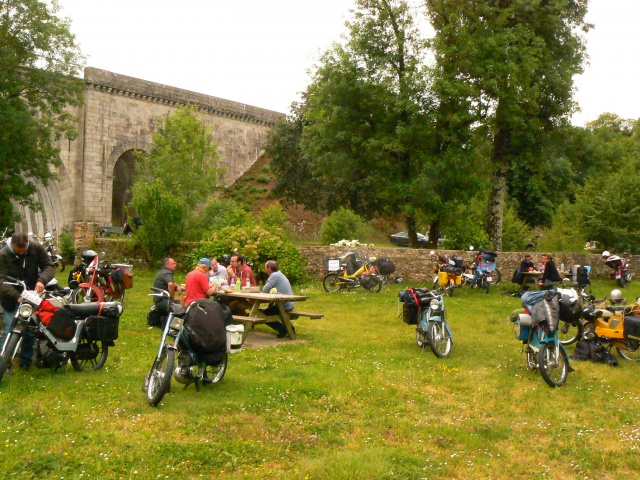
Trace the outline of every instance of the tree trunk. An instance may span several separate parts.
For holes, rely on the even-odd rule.
[[[434,221],[430,226],[428,237],[428,247],[430,248],[437,249],[438,245],[438,241],[440,234],[439,228],[440,220]]]
[[[405,215],[405,219],[407,230],[409,240],[412,248],[419,248],[417,239],[416,222],[414,215]]]
[[[502,238],[503,216],[506,194],[506,181],[507,167],[503,165],[498,167],[492,174],[491,182],[492,184],[488,205],[487,232],[495,250],[502,251]]]

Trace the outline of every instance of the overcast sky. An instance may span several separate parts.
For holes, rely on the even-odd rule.
[[[308,82],[307,72],[320,52],[325,50],[345,31],[344,23],[353,4],[350,0],[171,0],[59,0],[62,10],[61,15],[69,18],[89,66],[281,112],[288,112],[290,105],[305,88]],[[590,0],[587,20],[596,26],[587,36],[590,62],[582,76],[576,78],[577,99],[582,111],[573,117],[573,124],[582,125],[604,112],[613,112],[624,118],[640,119],[640,54],[640,0]]]

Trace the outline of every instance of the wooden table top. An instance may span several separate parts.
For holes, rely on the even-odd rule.
[[[223,297],[234,298],[240,298],[250,300],[256,300],[266,302],[287,302],[304,301],[308,299],[308,296],[294,295],[283,294],[279,293],[275,294],[259,292],[231,292],[217,291],[213,294]]]

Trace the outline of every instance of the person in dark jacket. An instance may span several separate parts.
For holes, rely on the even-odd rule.
[[[54,278],[56,269],[53,262],[43,246],[37,243],[30,242],[28,236],[24,233],[15,233],[0,252],[0,302],[4,311],[3,315],[4,327],[2,338],[0,342],[0,350],[4,344],[21,298],[21,289],[12,285],[3,285],[2,283],[8,276],[24,281],[28,290],[34,290],[39,293],[43,291],[46,284]],[[25,369],[29,369],[32,362],[34,339],[33,333],[29,331],[23,339],[20,360],[20,366]]]
[[[541,259],[544,265],[544,269],[542,277],[540,279],[539,285],[549,287],[554,285],[561,281],[560,275],[551,256],[549,255],[542,255]]]

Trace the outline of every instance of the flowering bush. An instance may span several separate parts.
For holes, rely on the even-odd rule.
[[[356,239],[352,240],[350,240],[343,239],[335,243],[331,243],[330,246],[336,246],[357,247],[374,247],[374,244],[364,244],[360,242]]]
[[[230,254],[237,252],[245,257],[246,261],[253,263],[254,275],[258,278],[266,279],[264,265],[267,260],[277,260],[280,269],[292,283],[304,280],[305,273],[303,269],[305,263],[302,259],[299,251],[291,241],[284,237],[281,228],[270,232],[259,226],[246,226],[244,227],[226,227],[213,234],[210,240],[203,242],[188,255],[189,259],[194,265],[199,258],[205,257],[209,258],[214,257],[218,258],[224,254]]]

